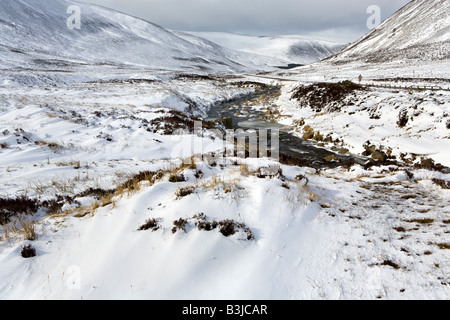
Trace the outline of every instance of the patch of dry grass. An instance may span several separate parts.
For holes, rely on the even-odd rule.
[[[10,239],[14,235],[22,236],[24,240],[33,241],[37,239],[36,222],[28,217],[19,216],[7,224],[2,226],[2,239],[5,240]]]

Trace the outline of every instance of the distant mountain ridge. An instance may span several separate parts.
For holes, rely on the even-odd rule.
[[[348,44],[327,40],[321,40],[310,37],[298,35],[280,36],[259,36],[220,32],[185,32],[189,34],[206,39],[227,48],[242,52],[262,55],[283,60],[287,63],[304,64],[308,64],[316,62],[329,57],[344,48]]]
[[[202,38],[179,32],[171,32],[155,24],[104,7],[67,0],[0,0],[0,71],[5,73],[0,78],[8,78],[12,72],[15,78],[20,77],[22,83],[30,82],[28,71],[37,72],[53,72],[51,77],[55,77],[55,72],[67,74],[81,69],[106,67],[124,70],[133,68],[149,70],[182,72],[186,73],[217,74],[244,73],[276,70],[276,66],[300,62],[292,57],[304,56],[300,63],[306,63],[336,53],[324,44],[309,43],[304,45],[292,46],[286,55],[266,55],[255,48],[254,52],[245,52],[228,48]],[[81,10],[81,29],[69,29],[66,22],[70,15],[66,11],[70,5],[77,5]]]

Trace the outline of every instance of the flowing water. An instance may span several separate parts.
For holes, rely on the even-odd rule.
[[[336,167],[340,165],[357,163],[363,164],[367,161],[360,157],[353,155],[346,155],[338,154],[324,148],[318,147],[317,145],[302,139],[290,133],[291,129],[281,124],[265,121],[261,121],[260,117],[264,115],[261,111],[245,105],[246,102],[253,100],[261,96],[275,94],[281,89],[274,86],[267,86],[264,89],[240,96],[228,101],[219,103],[211,107],[208,112],[208,120],[224,118],[232,118],[233,129],[254,130],[264,129],[269,131],[269,138],[271,129],[276,128],[279,130],[279,145],[281,158],[288,158],[312,167],[320,168],[331,167]],[[335,155],[339,161],[326,161],[324,158]]]

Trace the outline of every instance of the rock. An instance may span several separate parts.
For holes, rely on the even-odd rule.
[[[329,156],[324,157],[324,161],[329,162],[339,162],[339,158],[335,155],[334,154]]]
[[[267,167],[262,167],[258,169],[257,177],[260,178],[268,178],[266,177],[272,178],[277,177],[275,178],[280,178],[282,175],[282,170],[280,166],[276,165],[271,165]]]
[[[348,149],[344,148],[340,148],[336,151],[340,154],[350,154],[350,151]]]
[[[309,132],[305,132],[302,137],[304,140],[308,140],[313,138],[314,136],[314,132],[307,131]]]
[[[388,156],[383,152],[379,150],[376,150],[376,151],[372,153],[372,159],[375,161],[379,162],[383,162],[383,163],[387,160]]]
[[[324,137],[319,131],[315,133],[313,137],[314,140],[319,141],[323,141]]]
[[[365,152],[363,152],[364,157],[365,156],[369,156],[373,154],[375,151],[376,153],[376,146],[374,145],[367,145],[369,146],[365,146]]]
[[[432,169],[435,165],[434,160],[433,160],[429,158],[422,158],[421,161],[421,165],[422,167]]]
[[[303,139],[308,140],[313,138],[314,136],[314,130],[308,125],[307,124],[304,128],[304,132]]]

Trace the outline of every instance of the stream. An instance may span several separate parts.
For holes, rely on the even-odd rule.
[[[214,105],[208,110],[208,120],[227,118],[231,118],[234,130],[240,129],[247,130],[252,130],[265,129],[269,131],[268,138],[270,145],[270,129],[275,128],[279,128],[279,137],[280,161],[303,164],[315,168],[331,168],[343,165],[360,164],[364,164],[367,160],[361,157],[354,155],[342,155],[320,147],[313,143],[302,139],[289,132],[292,129],[281,124],[260,120],[260,116],[264,116],[264,112],[245,105],[246,102],[267,94],[274,94],[281,89],[275,86],[268,86],[261,90],[239,96],[225,102],[221,102]],[[334,155],[339,161],[326,161],[325,158]],[[242,115],[243,110],[247,115]]]

